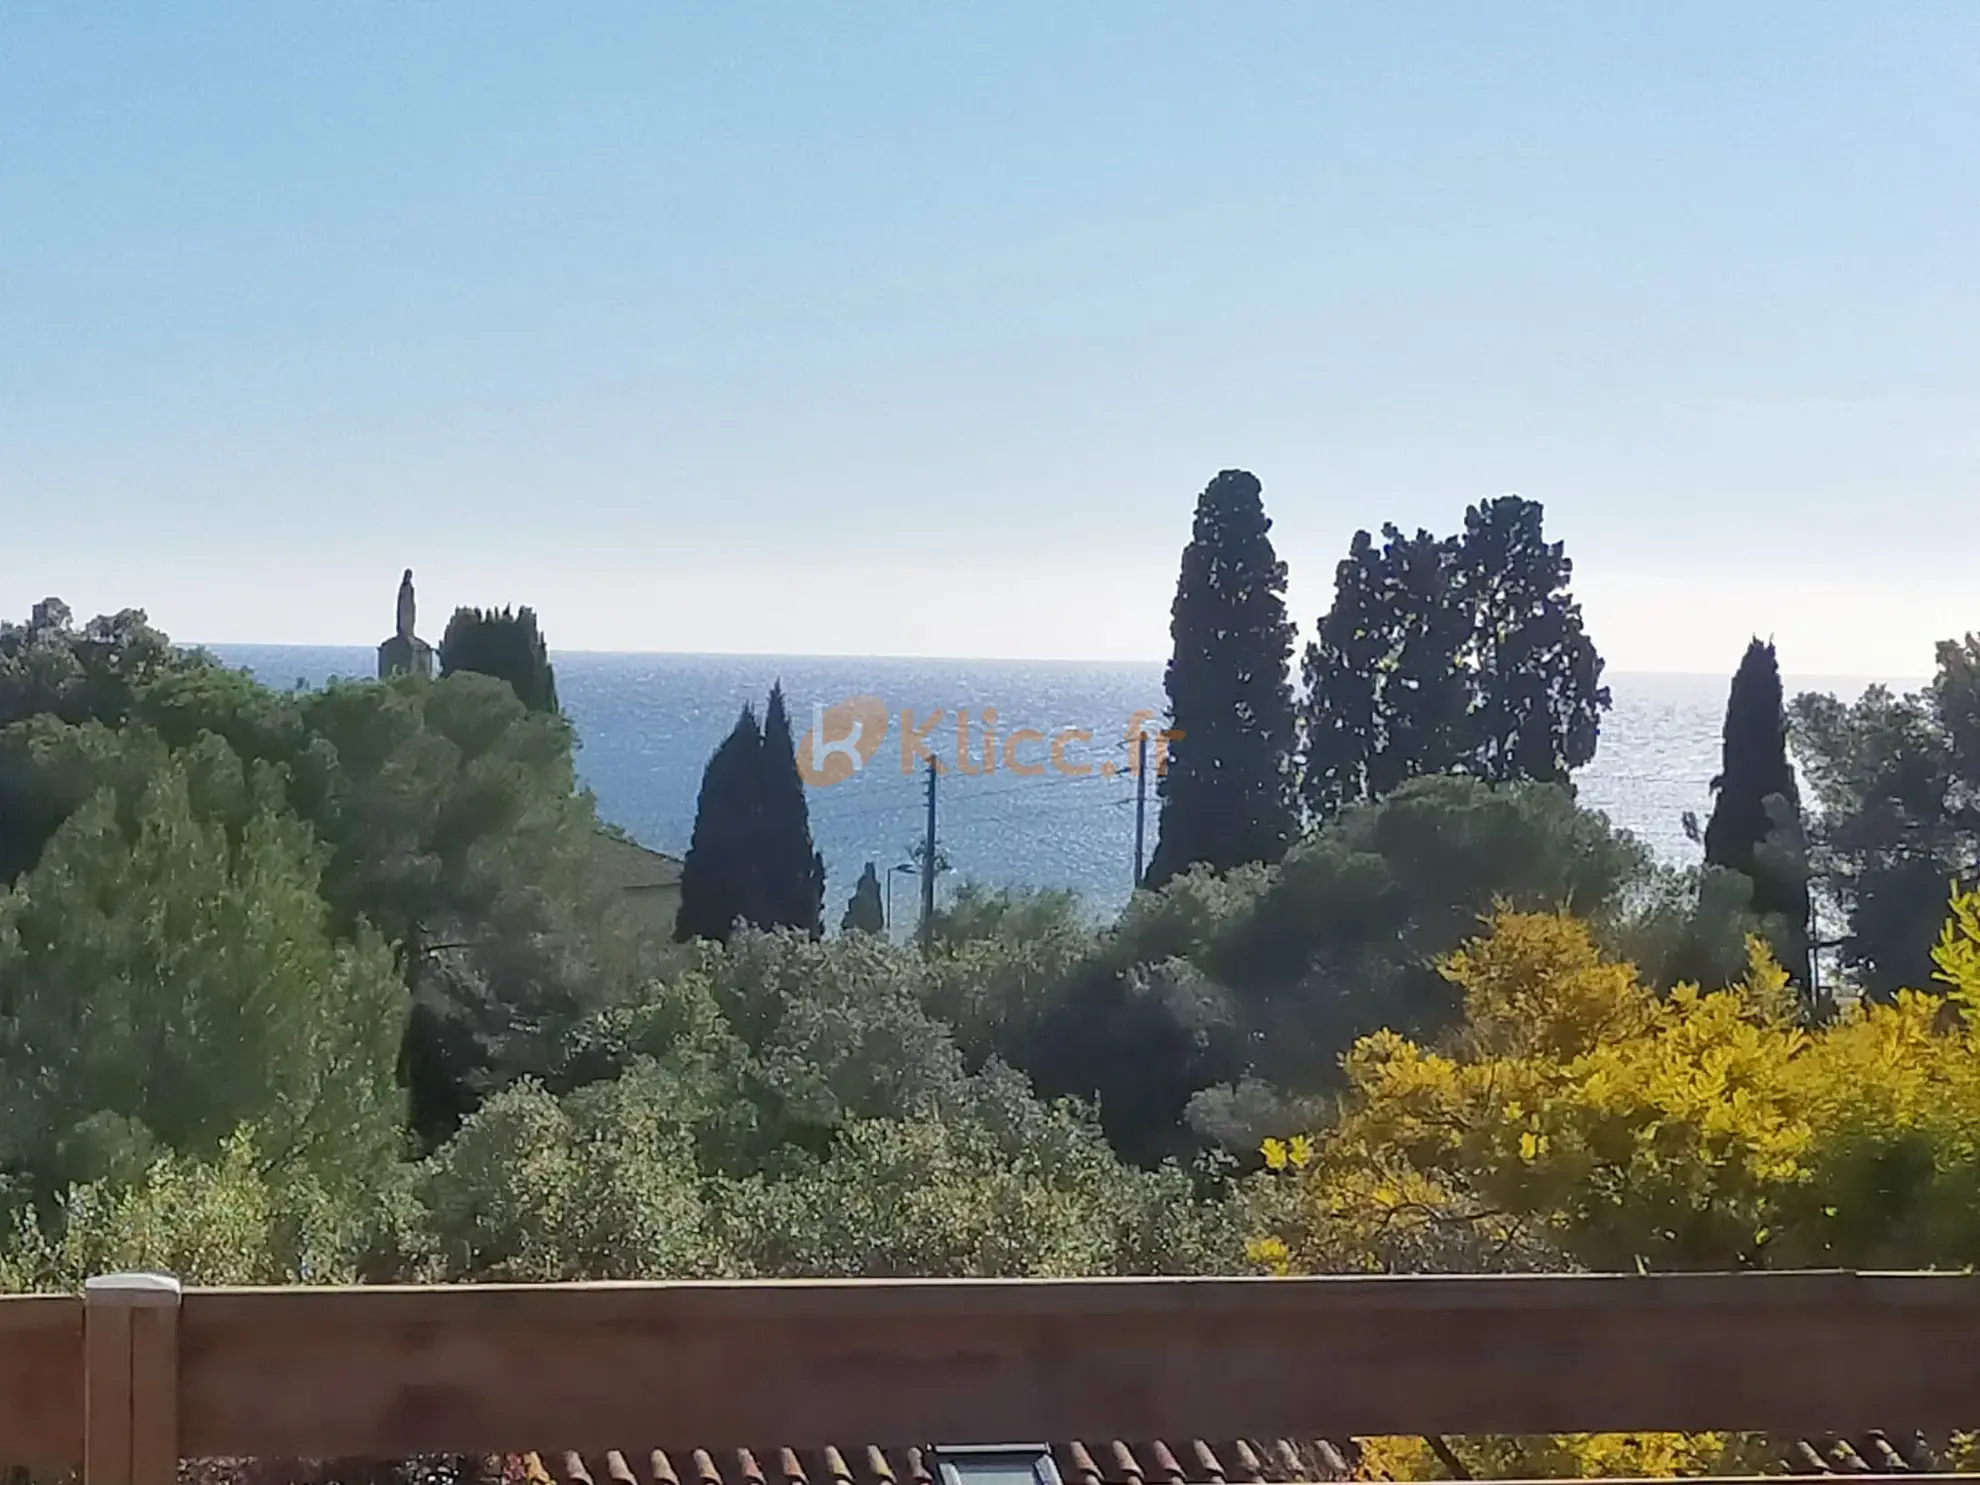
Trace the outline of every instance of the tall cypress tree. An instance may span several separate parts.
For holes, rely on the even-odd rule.
[[[762,725],[748,705],[706,766],[689,850],[684,863],[675,938],[704,938],[726,943],[738,921],[762,929],[795,928],[817,937],[821,933],[825,871],[822,856],[813,848],[803,782],[798,770],[787,710],[779,684],[772,690]]]
[[[690,845],[683,865],[680,904],[676,915],[675,936],[679,941],[700,938],[726,943],[738,922],[755,922],[758,910],[753,868],[756,802],[760,789],[762,734],[752,707],[745,706],[730,734],[718,746],[705,767]]]
[[[1172,614],[1173,655],[1165,674],[1170,726],[1180,734],[1169,747],[1167,771],[1159,783],[1160,832],[1146,880],[1153,887],[1198,863],[1221,869],[1278,858],[1298,831],[1293,772],[1294,706],[1288,670],[1295,632],[1285,611],[1286,568],[1273,549],[1259,481],[1247,471],[1226,470],[1210,483],[1198,500],[1191,542],[1185,547]]]
[[[535,613],[526,606],[519,610],[459,607],[449,620],[439,648],[438,657],[442,676],[467,671],[490,675],[508,682],[529,710],[550,713],[559,710],[554,673]]]
[[[822,856],[816,851],[810,830],[805,786],[797,765],[792,730],[780,682],[773,684],[766,710],[759,763],[762,834],[757,863],[762,879],[762,915],[758,926],[798,928],[815,937],[822,933],[825,872]]]
[[[1731,683],[1724,725],[1721,772],[1711,781],[1715,804],[1703,840],[1706,864],[1739,871],[1752,882],[1752,908],[1776,924],[1774,950],[1796,985],[1807,991],[1810,984],[1810,891],[1797,781],[1787,753],[1783,690],[1774,645],[1753,638]]]

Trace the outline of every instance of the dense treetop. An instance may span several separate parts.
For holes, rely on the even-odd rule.
[[[1095,922],[1071,894],[963,882],[938,906],[922,948],[892,942],[871,865],[831,934],[782,690],[744,712],[706,765],[673,934],[636,912],[611,874],[533,613],[461,611],[442,646],[443,673],[282,693],[169,641],[134,610],[80,624],[54,599],[0,630],[0,1285],[69,1287],[90,1270],[159,1265],[208,1281],[1690,1267],[1972,1264],[1980,1113],[1974,1011],[1980,976],[1980,635],[1940,646],[1936,680],[1919,694],[1783,699],[1778,656],[1756,640],[1731,681],[1713,809],[1696,866],[1663,864],[1574,794],[1610,703],[1561,545],[1517,496],[1480,503],[1454,535],[1357,534],[1293,691],[1285,585],[1256,478],[1227,470],[1200,497],[1172,611],[1171,745],[1154,870],[1115,921]],[[1752,1439],[1604,1437],[1368,1443],[1364,1468],[1391,1472],[1751,1468]]]
[[[1842,918],[1841,961],[1871,996],[1886,997],[1899,988],[1931,983],[1933,948],[1947,884],[1980,879],[1980,634],[1937,646],[1937,674],[1929,688],[1903,697],[1873,685],[1853,704],[1815,693],[1797,698],[1792,709],[1793,743],[1817,810],[1810,829],[1816,874]]]
[[[1539,504],[1508,495],[1468,509],[1461,534],[1444,538],[1385,525],[1379,547],[1366,531],[1358,532],[1336,572],[1334,604],[1320,620],[1302,663],[1302,787],[1307,808],[1322,818],[1353,802],[1383,797],[1413,777],[1457,772],[1493,782],[1562,782],[1593,757],[1610,694],[1599,681],[1603,668],[1568,587],[1573,569],[1561,543],[1545,541]]]
[[[554,670],[535,613],[529,608],[483,609],[464,607],[454,611],[437,652],[442,676],[466,672],[485,674],[508,682],[525,706],[536,712],[557,712],[558,704]]]
[[[823,931],[824,861],[812,844],[804,782],[798,770],[790,723],[780,684],[771,691],[762,724],[748,705],[706,765],[682,880],[682,902],[675,937],[725,942],[739,924],[765,929],[788,928],[815,935]]]
[[[1768,923],[1774,951],[1788,971],[1790,980],[1805,996],[1814,994],[1810,940],[1812,906],[1809,879],[1809,852],[1798,783],[1788,752],[1788,727],[1775,648],[1756,639],[1750,645],[1732,682],[1726,713],[1721,771],[1711,782],[1715,808],[1701,838],[1706,864],[1740,874],[1749,883],[1751,908]]]
[[[1158,788],[1161,810],[1157,843],[1147,871],[1147,882],[1158,886],[1193,865],[1227,868],[1277,859],[1298,832],[1293,769],[1294,713],[1288,670],[1295,633],[1283,604],[1288,572],[1273,550],[1258,479],[1246,472],[1228,469],[1211,482],[1198,500],[1190,543],[1185,547],[1172,612],[1173,654],[1164,677],[1174,738]]]

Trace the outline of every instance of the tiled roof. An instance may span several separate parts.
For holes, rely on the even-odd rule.
[[[774,1446],[763,1449],[613,1452],[596,1457],[552,1450],[527,1457],[532,1477],[559,1485],[937,1485],[926,1451],[917,1447],[798,1450]],[[1060,1443],[1050,1448],[1064,1485],[1322,1485],[1351,1478],[1361,1450],[1351,1441],[1224,1441]],[[1926,1440],[1916,1435],[1872,1433],[1857,1437],[1798,1440],[1782,1452],[1781,1467],[1787,1475],[1930,1473],[1939,1467]]]
[[[872,1445],[811,1451],[785,1448],[610,1454],[590,1458],[567,1452],[547,1452],[534,1456],[543,1474],[558,1485],[933,1485],[934,1477],[923,1448],[883,1448]],[[1329,1441],[1176,1441],[1053,1444],[1052,1453],[1064,1485],[1312,1485],[1349,1478],[1358,1449]]]
[[[1791,1474],[1887,1474],[1935,1471],[1940,1467],[1927,1441],[1919,1435],[1875,1432],[1849,1439],[1798,1440],[1784,1452],[1783,1466]]]
[[[645,847],[627,837],[601,832],[597,836],[601,857],[618,878],[619,885],[629,891],[651,890],[678,886],[683,863],[677,858]]]

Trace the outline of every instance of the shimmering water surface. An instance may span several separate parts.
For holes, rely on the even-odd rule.
[[[929,745],[953,758],[957,710],[970,709],[973,743],[985,708],[995,708],[999,736],[1027,727],[1049,737],[1072,725],[1088,730],[1093,741],[1068,744],[1067,761],[1094,765],[1089,776],[1015,777],[1006,769],[971,777],[950,773],[940,783],[938,814],[942,847],[959,876],[999,883],[1075,888],[1099,912],[1111,912],[1126,898],[1133,870],[1134,779],[1100,776],[1101,765],[1128,760],[1123,737],[1136,710],[1162,710],[1161,665],[1140,664],[568,653],[554,656],[560,698],[579,735],[579,774],[597,796],[602,814],[656,849],[680,854],[687,846],[703,764],[747,701],[760,707],[772,683],[781,679],[797,731],[808,726],[814,708],[859,695],[879,695],[894,714],[946,712]],[[1609,677],[1615,701],[1596,758],[1577,778],[1581,796],[1675,862],[1696,859],[1680,823],[1685,810],[1708,812],[1728,680],[1719,676],[1620,674]],[[903,771],[898,720],[872,763],[849,780],[812,792],[813,834],[829,865],[828,918],[835,923],[863,863],[903,864],[923,828],[922,780]],[[376,668],[372,650],[340,647],[213,646],[216,655],[274,685],[319,685],[332,676],[370,676]],[[1861,679],[1804,678],[1788,687],[1857,694]],[[913,884],[903,879],[895,887],[897,910],[912,900]],[[1029,742],[1018,757],[1045,761],[1048,745]],[[1149,850],[1156,812],[1150,799]]]

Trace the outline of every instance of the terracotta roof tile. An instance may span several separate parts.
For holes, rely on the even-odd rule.
[[[682,1457],[687,1467],[681,1470],[667,1451],[651,1450],[644,1479],[633,1469],[622,1451],[589,1458],[567,1451],[542,1451],[534,1457],[556,1485],[936,1485],[930,1453],[920,1447],[885,1448],[872,1444],[805,1451],[776,1445],[719,1452],[697,1449]],[[1068,1441],[1050,1447],[1064,1485],[1312,1485],[1349,1478],[1355,1448],[1324,1441],[1184,1441]]]
[[[1224,1485],[1226,1478],[1225,1468],[1208,1443],[1202,1440],[1190,1440],[1185,1457],[1194,1464],[1194,1478],[1204,1481],[1209,1485]]]
[[[1148,1446],[1151,1464],[1151,1478],[1163,1485],[1181,1485],[1187,1478],[1176,1456],[1166,1443],[1157,1439]]]
[[[1062,1479],[1069,1485],[1101,1485],[1103,1475],[1098,1465],[1085,1445],[1076,1441],[1060,1447],[1055,1452],[1055,1462],[1059,1468]]]
[[[671,1455],[659,1449],[646,1454],[644,1476],[618,1451],[588,1458],[568,1451],[544,1451],[531,1458],[556,1485],[935,1485],[931,1452],[915,1446],[890,1448],[869,1444],[802,1450],[780,1445]],[[1351,1479],[1361,1451],[1353,1442],[1329,1440],[1069,1440],[1049,1447],[1064,1485],[1318,1485]],[[1873,1433],[1851,1438],[1835,1436],[1797,1440],[1781,1449],[1781,1465],[1789,1476],[1932,1473],[1941,1467],[1922,1435]]]

